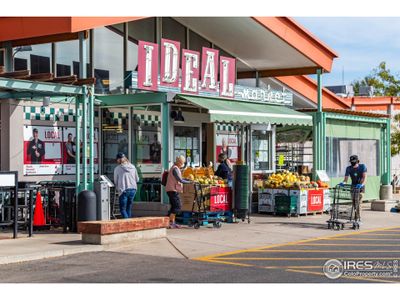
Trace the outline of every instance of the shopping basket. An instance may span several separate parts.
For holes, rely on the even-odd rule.
[[[327,221],[328,225],[328,229],[340,230],[345,228],[345,224],[351,224],[353,229],[359,229],[361,220],[360,214],[361,194],[361,190],[351,185],[346,185],[342,186],[338,185],[331,189],[331,197],[333,200],[331,207],[330,215],[330,219]]]

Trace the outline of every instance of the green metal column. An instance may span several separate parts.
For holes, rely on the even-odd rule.
[[[82,139],[83,143],[82,148],[83,154],[82,152],[83,174],[83,183],[82,188],[87,191],[88,185],[88,162],[87,164],[88,156],[88,136],[87,132],[88,116],[88,93],[87,86],[83,86],[84,95],[83,97],[82,124],[83,122],[82,129],[82,135],[83,135]]]
[[[76,194],[78,194],[82,190],[81,185],[81,176],[80,169],[81,165],[80,160],[81,156],[80,145],[81,136],[80,132],[81,128],[81,113],[80,104],[83,96],[79,96],[75,98],[76,128]]]
[[[164,170],[168,170],[169,166],[169,131],[171,123],[170,120],[170,107],[169,103],[165,101],[161,104],[162,106],[162,160],[162,167]],[[163,203],[168,203],[168,199],[167,195],[165,191],[165,187],[161,187],[163,188]]]
[[[391,181],[391,146],[390,148],[391,142],[390,122],[390,119],[387,119],[386,124],[385,130],[386,138],[386,143],[385,160],[386,170],[385,175],[383,179],[382,184],[387,185],[389,185]]]
[[[82,103],[83,107],[82,114],[83,114],[82,119],[82,136],[83,134],[82,141],[82,148],[83,154],[82,152],[83,174],[83,182],[82,187],[84,190],[88,189],[88,161],[87,163],[88,155],[88,139],[87,135],[88,119],[88,105],[89,99],[88,90],[87,86],[83,86],[83,99]],[[86,78],[87,70],[87,61],[88,63],[87,54],[87,44],[85,38],[84,32],[79,32],[78,37],[79,35],[79,78]]]
[[[321,81],[322,70],[318,69],[317,72],[317,111],[313,117],[313,171],[313,176],[316,180],[316,170],[326,170],[326,118],[325,113],[322,112],[322,79]]]
[[[90,132],[89,139],[89,189],[93,191],[94,177],[94,89],[93,85],[88,87],[89,95],[89,128]]]

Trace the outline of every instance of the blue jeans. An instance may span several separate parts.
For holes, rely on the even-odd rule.
[[[131,218],[132,216],[132,206],[134,198],[136,193],[136,189],[126,189],[119,197],[119,199],[120,211],[123,218]]]

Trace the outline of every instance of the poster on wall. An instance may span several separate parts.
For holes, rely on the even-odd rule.
[[[216,137],[216,159],[220,153],[224,153],[227,157],[232,163],[236,163],[240,158],[239,156],[240,150],[238,139],[238,135],[234,134],[217,134]]]
[[[63,174],[76,174],[76,165],[75,167],[76,159],[77,142],[76,137],[76,129],[73,127],[63,127],[63,147],[62,145],[63,152],[63,156],[62,160],[63,164]],[[95,128],[94,133],[94,172],[98,174],[98,151],[99,133],[98,128]],[[81,151],[81,156],[83,152],[82,145],[82,139],[80,143]],[[88,158],[90,154],[89,149],[87,149],[88,153],[87,152]],[[80,161],[82,164],[82,155]],[[89,139],[89,133],[88,134],[88,141]],[[82,137],[82,131],[81,134]]]
[[[62,173],[62,131],[60,127],[32,126],[24,126],[23,134],[24,138],[24,154],[23,171],[24,175],[53,175]]]

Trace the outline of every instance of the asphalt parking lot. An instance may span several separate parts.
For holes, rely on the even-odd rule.
[[[355,282],[359,281],[372,282],[400,282],[400,274],[398,266],[400,259],[400,227],[398,228],[358,231],[341,233],[331,237],[316,238],[276,245],[236,251],[203,257],[195,259],[205,262],[235,266],[246,268],[254,268],[272,271],[276,270],[302,274],[305,276],[303,282],[307,282],[307,278],[313,277],[320,277],[321,282]],[[335,259],[341,262],[346,261],[360,261],[363,263],[366,261],[371,261],[375,271],[379,272],[392,270],[394,273],[388,274],[354,273],[348,276],[343,275],[338,279],[330,279],[325,276],[323,267],[326,261],[331,259]],[[352,270],[365,272],[369,270],[361,265],[360,270]]]
[[[332,231],[332,235],[318,238],[310,238],[282,244],[278,244],[244,250],[240,250],[189,259],[172,257],[164,257],[150,252],[146,255],[126,252],[111,251],[91,252],[29,262],[4,265],[0,265],[0,273],[7,275],[0,278],[0,282],[103,283],[346,283],[350,282],[357,283],[400,283],[400,278],[384,276],[342,276],[336,279],[331,279],[325,276],[323,266],[328,259],[335,259],[342,261],[356,260],[380,262],[381,266],[391,262],[392,269],[396,266],[398,275],[398,266],[394,262],[400,260],[400,226],[380,229],[357,231],[348,230],[337,232]]]

